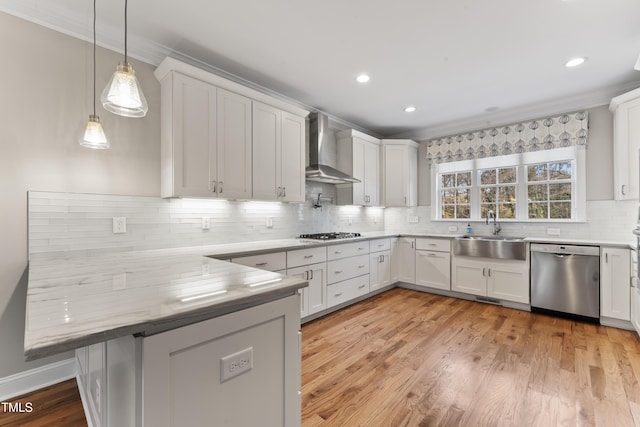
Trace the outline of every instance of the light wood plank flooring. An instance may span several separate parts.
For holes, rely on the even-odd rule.
[[[0,426],[59,427],[86,427],[87,424],[75,378],[67,381],[44,388],[8,401],[14,405],[21,402],[21,408],[27,408],[27,403],[31,403],[32,412],[9,412],[9,407],[4,410],[0,405]]]
[[[394,289],[305,325],[302,329],[303,426],[588,426],[640,426],[640,339],[632,332],[403,289]]]

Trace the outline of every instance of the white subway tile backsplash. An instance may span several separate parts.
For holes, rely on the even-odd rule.
[[[38,192],[29,192],[29,253],[45,257],[61,251],[73,251],[84,254],[92,254],[107,251],[125,251],[229,243],[253,240],[264,240],[292,238],[304,233],[335,231],[372,232],[384,230],[384,213],[382,209],[337,206],[325,203],[322,210],[312,208],[318,192],[323,192],[323,197],[335,197],[335,186],[315,185],[307,187],[307,202],[303,204],[269,203],[249,201],[241,202],[200,199],[162,199],[157,197]],[[112,234],[112,219],[115,215],[127,217],[127,233],[116,235]],[[210,230],[203,230],[201,226],[202,216],[210,217]],[[273,220],[273,227],[267,228],[265,223],[267,216]]]

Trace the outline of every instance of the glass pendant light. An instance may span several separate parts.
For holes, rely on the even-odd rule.
[[[106,110],[118,115],[129,117],[144,117],[148,110],[148,105],[134,71],[132,66],[128,63],[127,52],[127,0],[125,0],[125,30],[124,61],[118,64],[116,72],[113,75],[101,95],[101,103]]]
[[[99,149],[108,149],[110,145],[106,137],[99,118],[96,114],[96,0],[94,0],[93,17],[93,114],[90,115],[83,137],[80,141],[80,145],[88,148]]]

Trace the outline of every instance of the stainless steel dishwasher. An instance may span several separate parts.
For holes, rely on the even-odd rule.
[[[591,321],[599,321],[600,307],[600,247],[588,246],[576,246],[549,244],[531,244],[531,309],[535,312],[546,312],[552,314],[569,315]]]

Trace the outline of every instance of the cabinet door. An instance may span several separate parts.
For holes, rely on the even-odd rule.
[[[252,195],[252,162],[251,99],[221,89],[217,89],[217,147],[218,151],[217,168],[218,186],[217,191],[218,197],[232,199],[250,199]]]
[[[640,289],[638,289],[638,282],[637,277],[634,280],[634,284],[631,290],[631,311],[630,318],[631,316],[631,321],[637,333],[640,334]]]
[[[615,190],[614,195],[617,200],[639,199],[639,178],[638,163],[639,159],[638,150],[640,147],[640,97],[621,104],[620,104],[615,112],[614,119],[614,184]]]
[[[450,253],[446,252],[424,251],[416,251],[416,284],[422,286],[439,289],[447,290],[451,290],[451,273]]]
[[[257,200],[274,201],[278,200],[279,195],[280,179],[279,173],[280,163],[281,117],[281,111],[273,107],[254,101],[253,104],[253,146],[252,150],[253,160],[253,199]]]
[[[309,288],[312,285],[309,282],[309,287],[304,288],[300,288],[298,292],[300,296],[300,313],[301,319],[309,314]],[[286,269],[286,276],[292,276],[297,277],[303,280],[309,280],[310,275],[309,271],[311,270],[306,266],[302,266],[296,268]]]
[[[358,179],[362,182],[352,184],[353,196],[353,205],[365,205],[365,183],[366,179],[365,172],[365,166],[364,161],[365,157],[364,153],[366,143],[367,142],[354,137],[353,140],[353,177]]]
[[[487,296],[494,298],[516,302],[525,304],[529,304],[529,276],[526,262],[506,262],[504,263],[491,263],[486,265],[487,292]]]
[[[393,262],[395,264],[394,273],[398,281],[413,284],[415,284],[415,238],[410,238],[402,237],[397,239],[396,249]]]
[[[306,122],[304,118],[285,112],[282,113],[281,164],[281,172],[282,200],[286,202],[305,202],[305,165],[306,161],[305,150],[305,146]]]
[[[365,142],[363,147],[364,165],[364,204],[370,206],[375,206],[379,205],[379,146],[370,142]]]
[[[391,284],[391,272],[390,251],[382,251],[370,254],[370,291],[373,291],[382,288]]]
[[[601,248],[600,285],[600,312],[601,316],[624,320],[630,320],[630,288],[631,266],[630,254],[628,249],[616,248]]]
[[[163,124],[161,157],[162,197],[182,196],[205,197],[215,197],[213,182],[217,179],[216,124],[216,88],[210,84],[179,74],[174,74],[173,79],[163,83],[162,91],[172,91],[172,96],[163,96],[163,99],[173,100],[173,104],[163,105]],[[171,116],[166,118],[165,113]]]
[[[486,267],[484,263],[460,257],[453,257],[451,275],[451,289],[454,291],[476,295],[487,296],[486,273]]]
[[[384,160],[385,164],[384,173],[384,182],[385,206],[408,206],[409,199],[408,188],[408,178],[409,173],[406,148],[402,146],[397,146],[391,145],[389,146],[384,146]]]
[[[327,284],[326,263],[319,263],[307,267],[310,272],[309,285],[307,289],[309,297],[309,314],[313,314],[322,311],[328,307],[327,300]]]

